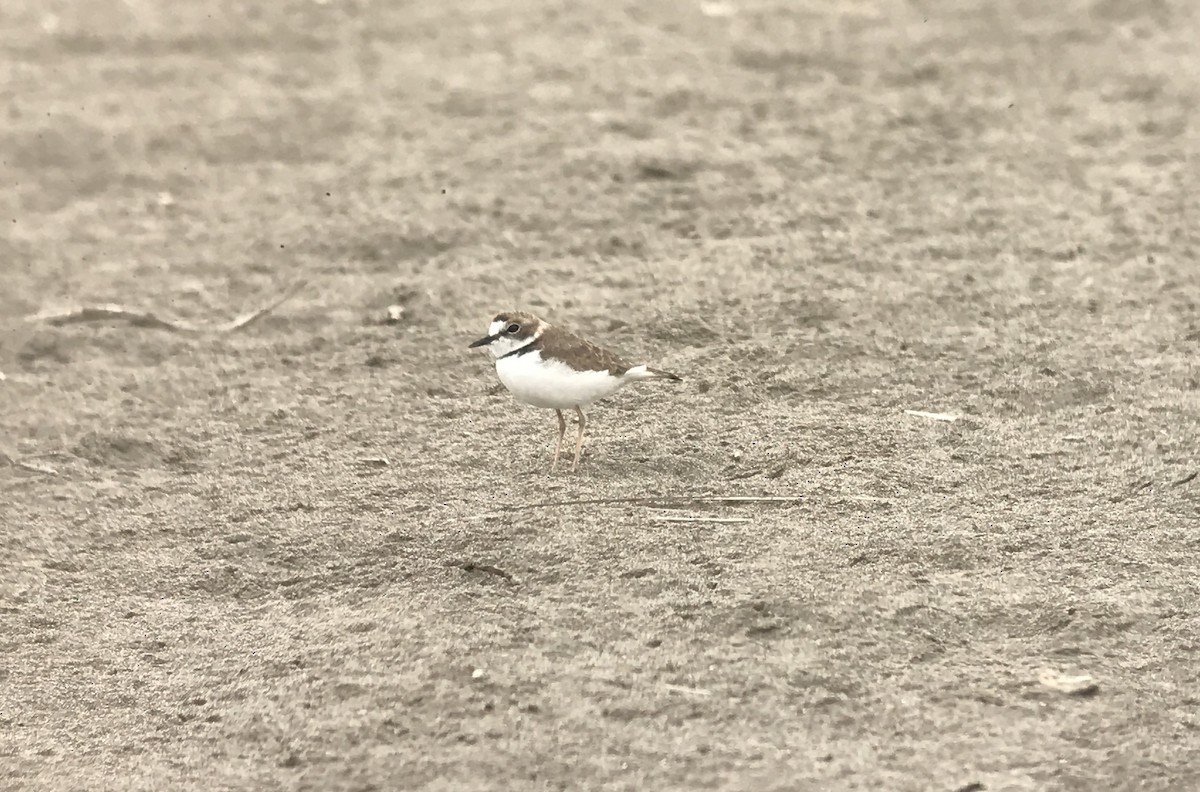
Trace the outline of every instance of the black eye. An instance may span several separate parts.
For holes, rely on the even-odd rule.
[[[518,333],[520,329],[520,325],[515,323],[507,325],[506,332],[512,334]]]

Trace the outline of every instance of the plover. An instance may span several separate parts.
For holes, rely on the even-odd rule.
[[[516,399],[531,405],[555,410],[558,419],[559,433],[551,470],[557,466],[566,430],[563,410],[573,408],[578,416],[578,432],[572,471],[577,469],[582,449],[586,419],[582,408],[613,393],[628,383],[651,379],[682,380],[679,375],[642,365],[633,365],[616,354],[593,344],[569,331],[550,324],[530,313],[513,311],[497,314],[488,328],[488,335],[471,343],[470,347],[487,346],[495,358],[498,377]]]

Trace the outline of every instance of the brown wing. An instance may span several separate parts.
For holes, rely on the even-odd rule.
[[[557,327],[551,327],[537,340],[537,346],[546,354],[551,355],[565,361],[570,367],[580,371],[606,371],[615,376],[621,375],[634,365],[614,353],[598,346],[570,332]]]

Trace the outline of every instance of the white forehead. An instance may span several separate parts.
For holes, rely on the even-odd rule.
[[[507,323],[497,320],[490,323],[488,331],[488,335],[494,335],[498,333],[505,327]]]

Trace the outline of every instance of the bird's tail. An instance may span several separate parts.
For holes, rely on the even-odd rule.
[[[655,379],[665,379],[675,381],[682,381],[682,377],[676,374],[659,369],[651,368],[644,365],[638,365],[627,370],[624,375],[628,380],[635,381]]]

